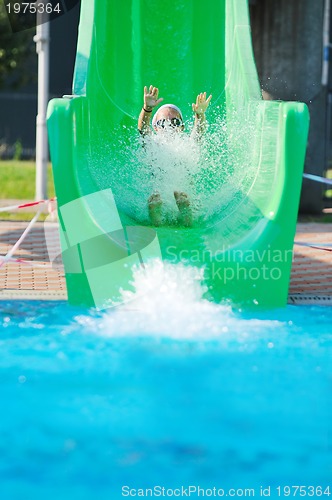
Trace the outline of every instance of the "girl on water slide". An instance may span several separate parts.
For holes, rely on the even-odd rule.
[[[184,132],[184,124],[181,110],[175,104],[163,104],[154,115],[152,122],[153,130],[158,134],[179,132]],[[159,89],[150,85],[149,89],[145,85],[144,90],[144,103],[138,119],[138,129],[142,136],[146,136],[153,133],[152,129],[150,125],[152,112],[163,100],[163,98],[158,98],[159,93]],[[213,96],[206,97],[206,92],[197,95],[196,102],[192,104],[192,108],[195,115],[195,120],[193,129],[191,134],[194,139],[199,140],[205,132],[207,126],[205,113]],[[183,225],[188,226],[192,226],[192,212],[190,206],[190,202],[186,193],[179,191],[174,191],[174,197],[180,213]],[[160,226],[162,222],[162,200],[159,193],[153,193],[148,200],[149,213],[152,224],[156,226]]]

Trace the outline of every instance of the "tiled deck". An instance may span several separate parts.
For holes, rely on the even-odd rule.
[[[46,223],[37,223],[22,244],[12,257],[33,261],[32,265],[15,262],[11,262],[0,267],[0,299],[10,299],[19,298],[24,299],[61,300],[67,299],[63,266],[60,258],[56,259],[56,264],[52,266],[49,261],[48,250],[55,256],[60,254],[60,249],[57,223],[48,222]],[[291,279],[289,302],[295,304],[321,304],[332,305],[332,228],[330,224],[307,223],[301,223],[297,225],[296,243],[294,249],[294,260]],[[14,222],[0,221],[0,255],[5,255],[17,241],[27,226],[27,222]],[[324,247],[325,250],[301,245],[301,243],[310,243],[317,247]],[[45,232],[47,236],[45,241]]]
[[[44,223],[39,222],[35,224],[32,230],[12,257],[19,259],[23,259],[29,261],[34,261],[32,265],[16,262],[10,262],[0,267],[0,299],[23,298],[30,299],[63,300],[67,299],[66,287],[63,266],[61,260],[57,259],[56,264],[52,266],[49,260],[48,247],[53,255],[60,255],[60,245],[58,233],[58,224],[50,222]],[[13,246],[17,241],[27,226],[28,222],[14,222],[0,221],[0,255],[4,256]],[[47,234],[47,245],[46,243],[45,234]]]
[[[332,305],[332,229],[331,224],[315,223],[299,223],[297,226],[297,231],[294,248],[294,260],[292,268],[291,279],[289,294],[289,302],[298,303],[316,303]],[[317,248],[300,245],[308,242]]]

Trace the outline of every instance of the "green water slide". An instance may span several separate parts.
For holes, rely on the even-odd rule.
[[[143,265],[148,274],[151,259],[160,258],[173,264],[180,262],[203,269],[206,297],[217,302],[229,300],[237,306],[283,307],[287,301],[294,239],[309,121],[307,106],[301,103],[262,101],[252,49],[247,0],[123,0],[82,0],[78,43],[72,96],[52,100],[47,111],[51,153],[57,199],[63,260],[70,303],[104,308],[124,301],[122,291],[132,288],[133,269]],[[149,160],[137,130],[137,119],[143,103],[143,86],[152,84],[158,87],[165,102],[174,103],[182,109],[186,127],[183,137],[188,137],[193,118],[191,107],[198,93],[205,91],[214,95],[207,113],[210,128],[193,153],[196,159],[186,178],[174,174],[175,159],[170,156],[169,173],[166,168],[161,195],[167,201],[165,208],[170,213],[161,227],[153,227],[149,220],[147,199],[153,190]],[[175,218],[176,208],[172,189],[187,191],[195,212],[192,227],[182,227]]]

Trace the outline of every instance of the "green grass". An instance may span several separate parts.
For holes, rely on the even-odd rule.
[[[35,200],[35,162],[31,161],[19,161],[12,160],[8,161],[0,161],[0,199]],[[5,220],[31,220],[35,213],[23,213],[19,211],[18,212],[6,213],[0,213],[0,219]],[[55,194],[51,165],[49,163],[48,168],[48,180],[47,184],[48,188],[48,198],[52,198]],[[41,214],[40,220],[45,219],[46,215]]]
[[[321,223],[332,223],[332,214],[327,214],[323,213],[320,215],[312,215],[300,214],[298,217],[298,222],[308,223],[312,223],[316,222]]]
[[[9,161],[0,161],[0,199],[22,199],[33,200],[35,196],[35,163],[30,161],[18,161],[13,160]],[[49,163],[48,168],[48,197],[54,197],[54,186],[51,166]]]

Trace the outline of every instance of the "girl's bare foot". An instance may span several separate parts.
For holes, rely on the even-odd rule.
[[[192,225],[192,211],[190,206],[190,202],[187,194],[183,192],[174,191],[174,197],[180,213],[180,221],[184,226],[189,227]]]
[[[159,193],[155,193],[150,196],[148,200],[148,204],[150,219],[153,225],[158,226],[160,226],[162,222],[162,201]]]

